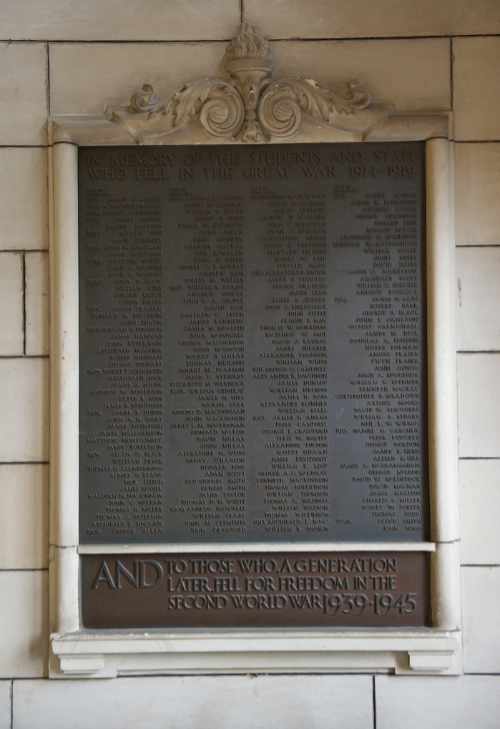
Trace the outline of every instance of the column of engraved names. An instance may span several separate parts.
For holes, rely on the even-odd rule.
[[[363,507],[386,532],[419,533],[422,525],[421,458],[421,398],[420,324],[418,291],[420,250],[415,244],[417,229],[416,197],[414,192],[395,192],[370,198],[360,210],[369,222],[364,251],[373,257],[371,284],[361,276],[357,283],[357,294],[368,298],[369,304],[359,318],[357,332],[362,335],[374,334],[378,344],[367,343],[366,347],[373,369],[373,378],[357,382],[373,400],[374,413],[371,422],[372,427],[366,442],[371,451],[371,493],[363,499]],[[384,342],[386,348],[381,352],[380,342]]]
[[[84,281],[86,306],[84,316],[85,336],[94,344],[92,357],[82,353],[82,361],[86,363],[85,393],[82,398],[86,471],[93,486],[88,495],[96,504],[87,536],[109,535],[140,539],[160,534],[163,522],[161,490],[162,453],[161,330],[161,217],[159,199],[153,196],[130,198],[123,194],[101,190],[87,193],[86,214],[85,254],[82,258],[85,274]],[[89,237],[88,225],[96,226]]]
[[[348,341],[358,365],[347,379],[344,389],[336,392],[336,398],[350,415],[337,430],[337,444],[345,457],[338,465],[345,488],[353,495],[372,533],[404,534],[414,538],[422,537],[422,501],[424,470],[422,459],[424,440],[422,404],[426,395],[423,391],[422,304],[420,289],[421,268],[417,192],[411,178],[389,189],[360,188],[352,191],[348,204],[355,212],[351,229],[338,235],[332,247],[349,263],[345,298],[336,298],[337,315],[350,301],[352,308],[346,328]],[[358,457],[350,461],[345,443],[358,443]]]
[[[239,197],[222,192],[209,196],[193,194],[185,196],[172,190],[169,199],[175,211],[176,233],[169,250],[168,340],[172,345],[168,355],[167,405],[169,426],[169,511],[176,526],[168,534],[198,538],[242,538],[246,534],[244,367],[244,307],[243,208]]]
[[[262,537],[325,537],[329,521],[328,477],[326,319],[326,239],[325,198],[323,194],[285,192],[278,194],[257,190],[253,192],[254,218],[261,222],[252,249],[252,264],[248,270],[249,307],[255,314],[248,320],[254,324],[248,339],[248,371],[252,391],[257,395],[248,403],[249,443],[252,448],[251,462],[255,465],[248,479],[254,483],[255,493],[252,526]]]
[[[391,333],[391,365],[389,380],[398,412],[390,411],[388,420],[397,466],[393,493],[402,518],[402,531],[423,537],[425,508],[424,498],[422,453],[426,436],[424,403],[425,395],[424,359],[425,355],[420,343],[424,336],[421,293],[420,289],[422,257],[420,248],[414,244],[420,234],[415,192],[402,192],[393,194],[390,203],[392,208],[388,222],[392,223],[391,230],[385,233],[391,249],[397,251],[397,260],[392,261],[392,280],[391,291],[394,303],[387,325]]]

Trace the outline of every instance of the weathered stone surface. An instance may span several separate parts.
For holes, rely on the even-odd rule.
[[[375,678],[376,686],[377,729],[394,729],[399,726],[409,729],[454,729],[473,726],[477,729],[497,729],[500,710],[500,677],[496,676],[427,677],[423,676],[412,677],[402,676],[379,676]]]
[[[356,79],[365,85],[374,96],[394,105],[396,110],[447,110],[450,105],[449,42],[444,39],[413,39],[409,40],[365,40],[349,42],[324,41],[315,43],[289,42],[277,42],[272,44],[275,61],[275,76],[311,77],[323,83]]]
[[[500,458],[500,412],[498,406],[500,398],[500,354],[464,354],[458,355],[458,387],[459,455],[463,458],[471,457],[476,458]]]
[[[0,249],[42,249],[48,247],[48,211],[47,188],[47,150],[38,148],[0,148],[0,217],[2,224],[0,231]]]
[[[12,685],[11,681],[3,680],[0,683],[0,729],[12,729],[11,722],[11,695]]]
[[[485,37],[481,38],[453,38],[454,74],[454,118],[455,140],[500,140],[500,100],[497,94],[490,92],[497,86],[500,63],[500,37]]]
[[[2,325],[0,329],[0,353],[3,356],[23,354],[23,276],[22,269],[23,265],[22,254],[0,252],[0,300],[2,312]]]
[[[0,513],[4,515],[3,526],[0,532],[0,569],[26,569],[43,568],[48,566],[48,466],[39,464],[34,465],[20,464],[0,464]]]
[[[487,460],[472,459],[459,461],[459,472],[461,492],[462,562],[466,564],[500,564],[500,533],[498,527],[500,520],[500,461],[495,459]]]
[[[175,0],[168,2],[161,0],[149,0],[146,4],[141,0],[109,0],[105,2],[90,0],[82,4],[74,0],[55,0],[43,5],[36,0],[19,3],[15,0],[5,0],[2,7],[2,37],[15,39],[80,40],[171,40],[218,39],[231,37],[240,20],[240,0],[219,0],[209,3],[199,0]]]
[[[2,649],[0,653],[0,677],[40,677],[46,675],[47,648],[48,644],[48,608],[47,571],[0,571],[0,593],[2,597],[0,604],[0,628],[2,636]]]
[[[496,314],[500,309],[500,288],[498,284],[500,279],[500,247],[459,247],[457,252],[458,302],[457,341],[457,349],[471,351],[500,350],[500,318]]]
[[[43,355],[49,353],[49,275],[48,254],[43,252],[34,252],[25,254],[26,276],[26,292],[25,296],[26,312],[26,355]]]
[[[19,681],[14,686],[15,729],[33,729],[33,717],[37,716],[37,729],[86,729],[90,726],[111,729],[156,729],[160,727],[174,727],[178,729],[254,729],[272,725],[273,729],[341,729],[372,729],[372,685],[370,676],[286,676],[236,677],[221,676],[184,678],[172,677],[125,678],[108,681]]]
[[[496,33],[500,32],[500,8],[496,0],[422,0],[418,4],[411,0],[384,0],[374,3],[363,0],[342,0],[334,2],[330,0],[317,0],[305,6],[302,0],[245,0],[246,15],[251,22],[259,23],[264,31],[271,37],[277,38],[372,37]]]
[[[54,114],[75,113],[103,113],[106,104],[123,104],[146,82],[152,84],[161,98],[167,99],[179,86],[196,78],[217,74],[226,43],[170,44],[113,44],[97,43],[93,44],[59,44],[50,46],[51,70],[51,106]]]
[[[0,43],[0,136],[1,144],[19,145],[42,144],[47,143],[47,52],[46,45],[42,43],[25,44],[23,43]],[[2,26],[4,21],[3,8],[2,9]]]
[[[11,359],[0,359],[0,401],[2,405],[2,416],[0,420],[0,461],[43,461],[48,459],[48,418],[49,414],[48,389],[48,360],[39,358]]]
[[[464,143],[455,145],[456,171],[455,205],[456,235],[456,244],[477,245],[494,245],[500,243],[500,208],[498,201],[500,194],[500,143],[481,143],[471,144]]]
[[[463,603],[464,655],[464,670],[468,673],[500,673],[500,623],[498,619],[498,595],[500,591],[500,566],[492,567],[462,567]],[[499,708],[492,712],[498,721]],[[496,689],[496,696],[500,696],[500,691]]]

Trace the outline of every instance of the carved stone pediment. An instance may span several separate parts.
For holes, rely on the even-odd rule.
[[[210,135],[250,143],[263,143],[273,138],[282,139],[294,135],[300,128],[305,118],[317,123],[357,134],[361,139],[391,112],[391,106],[374,100],[358,82],[350,81],[327,88],[308,78],[273,78],[271,49],[268,41],[251,25],[243,23],[238,34],[226,48],[223,63],[227,76],[202,78],[186,84],[176,91],[168,101],[163,102],[150,84],[144,84],[124,106],[106,108],[105,115],[109,121],[122,125],[137,143],[156,141],[196,121],[200,122]]]

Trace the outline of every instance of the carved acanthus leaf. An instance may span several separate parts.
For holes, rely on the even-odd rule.
[[[315,81],[311,79],[285,79],[272,82],[264,91],[261,98],[259,108],[259,116],[261,123],[269,134],[282,137],[292,136],[302,123],[302,115],[305,114],[325,125],[337,126],[338,116],[350,116],[368,108],[372,102],[371,98],[358,82],[350,82],[336,88],[329,89],[321,86]],[[343,124],[339,124],[339,128],[345,128],[345,119]]]
[[[245,115],[244,104],[240,94],[234,86],[226,80],[214,78],[205,78],[186,85],[177,91],[167,105],[167,115],[172,115],[173,123],[173,128],[177,129],[185,126],[195,119],[199,119],[208,132],[216,136],[236,136],[242,126]]]
[[[228,78],[203,78],[182,86],[164,105],[150,84],[144,84],[141,90],[135,93],[126,106],[105,109],[105,115],[110,121],[121,124],[138,143],[151,139],[157,140],[197,120],[212,136],[239,139],[244,142],[262,142],[274,137],[289,137],[299,130],[304,116],[325,125],[362,134],[389,114],[391,107],[374,101],[358,82],[348,82],[328,89],[309,78],[271,80],[272,63],[269,42],[252,26],[243,22],[239,33],[228,45],[224,58],[224,65],[228,73]]]
[[[116,108],[106,108],[105,115],[111,121],[122,124],[138,144],[144,142],[149,135],[160,138],[186,126],[196,119],[200,120],[209,133],[216,136],[236,136],[242,125],[245,115],[244,103],[237,89],[225,79],[204,78],[182,87],[173,95],[165,106],[149,85],[144,85],[141,92],[134,94],[127,106]]]

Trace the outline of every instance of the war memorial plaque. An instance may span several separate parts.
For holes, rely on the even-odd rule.
[[[82,565],[82,602],[84,625],[88,628],[221,627],[338,626],[397,626],[414,627],[426,624],[428,617],[428,564],[425,554],[404,552],[324,552],[257,553],[93,555],[84,557]]]
[[[250,146],[87,147],[79,149],[80,392],[80,542],[84,544],[179,544],[179,554],[83,556],[82,565],[83,623],[92,627],[191,625],[425,624],[428,600],[427,557],[421,553],[390,553],[390,542],[420,542],[428,538],[427,503],[424,146],[421,142]],[[225,574],[216,544],[282,543],[282,554],[255,553],[252,558],[276,561],[259,596],[270,599],[267,609],[252,607],[259,590],[246,584],[260,573],[244,572],[236,549],[230,574]],[[290,556],[285,545],[325,542],[325,574],[291,565],[289,578],[317,580],[302,584],[304,594],[316,595],[312,608],[296,608],[279,569]],[[387,542],[382,559],[391,560],[384,587],[375,568],[376,551],[355,555],[366,560],[359,572],[342,576],[335,565],[342,554],[328,552],[328,542]],[[192,555],[182,555],[181,544],[214,544],[214,574],[196,574]],[[185,562],[185,582],[171,583],[168,569]],[[250,604],[239,610],[232,597],[248,593]],[[235,580],[218,592],[213,580]],[[179,607],[166,613],[166,598]],[[304,565],[319,553],[303,553]]]

